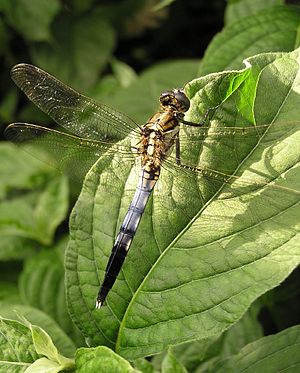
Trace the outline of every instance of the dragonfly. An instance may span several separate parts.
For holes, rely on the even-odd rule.
[[[75,166],[75,170],[83,169],[84,174],[102,156],[112,157],[116,154],[125,159],[138,160],[140,169],[137,188],[115,239],[95,305],[97,309],[102,307],[120,272],[137,230],[146,206],[162,171],[166,170],[179,178],[195,178],[199,177],[219,181],[220,185],[234,181],[243,187],[253,186],[257,188],[269,185],[273,180],[256,181],[199,165],[199,161],[188,157],[183,162],[181,149],[197,146],[210,139],[221,141],[225,138],[239,138],[243,141],[258,142],[260,138],[268,129],[268,125],[245,127],[226,127],[219,129],[208,128],[206,124],[209,111],[204,115],[204,121],[196,123],[185,120],[185,115],[190,107],[190,101],[182,88],[178,88],[163,92],[159,97],[160,109],[142,126],[137,125],[131,118],[116,110],[82,95],[41,69],[30,64],[20,64],[13,67],[11,74],[14,81],[21,88],[31,101],[68,132],[63,132],[46,127],[25,123],[12,123],[5,129],[5,137],[16,143],[31,143],[38,144],[50,150],[55,157],[58,167],[64,170]],[[280,127],[274,136],[280,137],[288,128],[284,126]],[[278,185],[277,190],[288,192],[290,188]],[[185,136],[181,133],[189,127],[193,130]],[[130,139],[129,144],[124,142],[125,138]]]

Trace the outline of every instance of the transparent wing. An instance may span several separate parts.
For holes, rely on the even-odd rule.
[[[203,141],[187,142],[188,147],[183,147],[179,164],[174,152],[164,160],[161,175],[154,192],[155,198],[158,202],[155,206],[153,219],[159,219],[160,224],[155,228],[161,233],[157,235],[167,242],[171,242],[188,224],[201,216],[204,229],[199,236],[205,237],[205,226],[216,224],[216,231],[223,235],[226,224],[229,232],[233,232],[233,229],[245,229],[256,224],[262,224],[263,220],[298,206],[300,199],[300,156],[299,152],[300,130],[299,123],[275,123],[265,127],[263,133],[253,136],[246,137],[246,141],[229,136],[223,136],[222,130],[216,137],[208,136]],[[170,223],[174,229],[174,233],[169,229]],[[212,201],[214,208],[208,208]],[[236,227],[228,227],[237,223]],[[164,248],[164,241],[160,245]]]
[[[84,96],[75,91],[44,71],[32,65],[26,64],[20,64],[13,67],[11,72],[12,78],[16,84],[20,87],[32,102],[51,117],[57,123],[69,131],[81,137],[89,139],[115,141],[121,140],[129,133],[133,130],[138,129],[136,123],[124,114]]]
[[[235,142],[240,141],[245,141],[260,138],[270,126],[269,122],[268,124],[245,126],[246,127],[232,126],[215,127],[211,126],[202,126],[191,128],[183,124],[181,127],[180,137],[180,141],[183,145],[202,141],[206,139],[208,140],[215,139],[221,139],[227,141],[230,139]],[[285,121],[277,124],[274,132],[273,137],[277,137],[279,141],[281,137],[286,136],[287,133],[294,130],[295,126],[299,126],[299,123],[292,121]]]
[[[25,149],[31,154],[45,162],[50,164],[76,179],[81,179],[98,159],[105,153],[111,154],[111,156],[116,153],[120,154],[125,159],[134,157],[129,146],[87,139],[82,138],[51,129],[31,124],[21,123],[14,123],[7,127],[4,134],[9,140],[17,144],[34,145]],[[42,151],[47,151],[47,155]],[[51,158],[47,157],[49,153]]]

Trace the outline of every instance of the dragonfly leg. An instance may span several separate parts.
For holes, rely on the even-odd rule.
[[[181,165],[180,154],[180,141],[179,134],[177,134],[175,141],[175,147],[176,157],[176,161],[177,165]]]
[[[196,123],[197,122],[192,122],[184,120],[182,117],[179,117],[177,118],[180,122],[181,123],[189,126],[198,127],[204,126],[209,118],[211,112],[216,110],[221,104],[214,107],[208,108],[205,112],[203,117],[200,122]]]

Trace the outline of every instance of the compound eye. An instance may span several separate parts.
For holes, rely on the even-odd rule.
[[[190,102],[186,95],[185,94],[182,89],[178,89],[174,90],[174,95],[176,99],[181,105],[181,109],[182,111],[186,111],[188,110],[190,106]]]

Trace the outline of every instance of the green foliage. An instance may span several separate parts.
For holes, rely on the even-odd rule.
[[[5,15],[6,19],[10,25],[12,27],[22,34],[30,41],[51,41],[50,25],[55,15],[59,12],[60,4],[58,0],[54,0],[50,2],[46,0],[34,0],[29,2],[25,0],[18,0],[14,1],[4,1],[1,8]]]
[[[0,352],[0,362],[1,360],[0,372],[24,372],[33,362],[39,358],[39,356],[34,348],[30,329],[21,323],[11,320],[0,318],[0,343],[1,347]]]
[[[13,320],[1,318],[0,321],[1,338],[0,336],[1,350],[1,363],[0,372],[25,372],[29,373],[42,372],[50,372],[54,373],[63,371],[73,369],[74,365],[74,361],[59,354],[50,337],[46,332],[39,327],[31,324],[25,319],[23,319],[24,324]]]
[[[141,125],[157,109],[159,92],[174,87],[184,87],[192,106],[184,119],[200,123],[208,108],[209,132],[204,127],[202,144],[192,141],[199,129],[189,128],[184,131],[190,142],[181,144],[181,162],[219,171],[214,179],[207,171],[191,179],[189,172],[177,174],[164,169],[143,217],[122,271],[101,310],[95,310],[95,299],[114,240],[136,188],[138,168],[116,154],[113,159],[104,154],[86,175],[80,195],[76,194],[75,183],[38,159],[53,163],[49,154],[31,147],[20,149],[6,142],[0,143],[0,344],[0,372],[144,372],[221,372],[293,370],[298,364],[299,326],[288,327],[289,313],[279,311],[278,304],[294,303],[299,295],[296,274],[284,282],[299,263],[299,141],[299,36],[300,8],[285,6],[281,0],[237,0],[228,2],[225,18],[226,26],[211,42],[202,60],[181,59],[159,62],[139,73],[115,56],[132,42],[134,33],[141,33],[152,23],[164,24],[169,6],[176,6],[176,1],[127,0],[113,4],[91,1],[48,1],[2,0],[0,4],[0,55],[4,63],[0,76],[0,109],[1,127],[20,119],[46,125],[51,123],[24,101],[10,81],[8,70],[15,63],[29,61],[90,96],[125,113]],[[270,314],[277,334],[265,337],[258,317],[263,306]],[[219,138],[218,129],[244,126],[246,131]],[[70,201],[75,204],[70,219],[70,236],[67,231]],[[196,35],[186,35],[186,44]]]
[[[28,306],[22,304],[14,303],[9,299],[7,299],[1,303],[1,315],[6,318],[13,319],[19,321],[20,316],[24,317],[33,324],[38,325],[51,336],[55,344],[59,349],[62,353],[69,357],[73,357],[75,352],[76,347],[73,341],[69,337],[50,316],[43,312],[38,309]]]
[[[76,365],[76,372],[95,372],[104,373],[108,372],[123,373],[139,373],[139,371],[134,369],[126,360],[122,358],[106,347],[101,346],[94,348],[81,348],[77,350],[75,359]]]
[[[273,372],[275,368],[277,370],[296,372],[300,362],[299,352],[299,326],[295,326],[287,329],[276,335],[265,337],[244,347],[238,354],[232,356],[228,359],[219,363],[211,372],[241,372],[250,367],[252,372]]]

